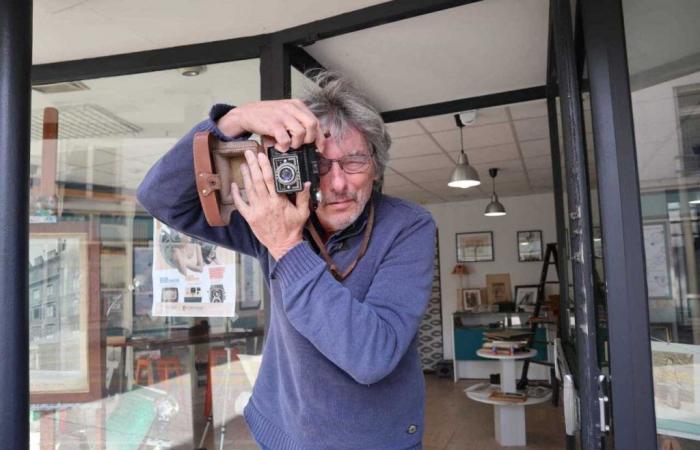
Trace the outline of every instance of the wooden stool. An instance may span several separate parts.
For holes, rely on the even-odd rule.
[[[150,358],[146,357],[139,357],[136,361],[135,368],[134,383],[140,384],[141,380],[144,375],[147,377],[147,381],[146,385],[150,385],[154,384],[154,378],[153,371]]]

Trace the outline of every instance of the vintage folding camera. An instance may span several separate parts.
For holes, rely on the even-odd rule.
[[[193,151],[196,181],[199,198],[207,221],[211,226],[227,226],[235,207],[230,187],[233,181],[240,187],[244,186],[240,171],[240,165],[245,162],[244,151],[266,152],[272,168],[277,193],[292,194],[302,191],[305,182],[311,182],[311,205],[314,209],[320,200],[318,158],[314,144],[306,144],[297,149],[291,149],[286,152],[280,152],[272,147],[266,150],[254,140],[226,142],[219,141],[209,132],[197,132],[193,141]]]

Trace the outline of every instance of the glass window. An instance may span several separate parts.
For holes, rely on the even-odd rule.
[[[700,293],[698,284],[700,239],[698,224],[700,209],[700,124],[700,30],[696,23],[700,13],[700,3],[692,0],[681,0],[672,2],[624,0],[623,4],[640,187],[647,280],[655,402],[660,448],[696,448],[700,439],[700,395],[697,390],[700,380]]]
[[[171,294],[153,283],[162,257],[160,225],[137,203],[134,193],[149,168],[182,136],[205,117],[213,103],[239,104],[259,99],[259,60],[250,60],[199,67],[197,76],[186,76],[178,69],[34,87],[32,98],[30,257],[29,278],[30,332],[31,438],[33,448],[218,448],[221,439],[235,448],[253,445],[239,409],[251,393],[262,348],[265,324],[264,280],[256,259],[178,235],[184,256],[198,255],[198,270],[211,276],[189,284],[184,295],[176,297],[179,304],[198,303],[201,307],[193,311],[159,310],[153,307]],[[189,266],[183,279],[191,279],[195,270]],[[214,272],[221,275],[221,283],[211,282]],[[51,135],[51,124],[57,122],[57,134]],[[222,286],[229,282],[236,290],[226,291]]]

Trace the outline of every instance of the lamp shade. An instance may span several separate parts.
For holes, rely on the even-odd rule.
[[[500,203],[496,194],[495,193],[492,195],[491,202],[487,206],[483,215],[492,217],[495,216],[502,216],[506,215],[506,211],[504,205]]]
[[[480,185],[481,183],[479,176],[475,169],[469,165],[465,152],[461,152],[456,166],[452,174],[448,183],[448,187],[463,188],[468,188]]]
[[[470,272],[466,265],[462,264],[456,264],[453,268],[451,273],[453,274],[460,275],[468,275]]]

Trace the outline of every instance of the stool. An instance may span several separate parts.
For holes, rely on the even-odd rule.
[[[180,363],[180,359],[176,356],[163,356],[155,361],[156,371],[159,383],[161,383],[163,390],[170,391],[171,384],[173,378],[176,379],[175,383],[175,387],[177,391],[177,399],[181,408],[184,407],[186,393],[183,385],[184,379],[184,371]]]
[[[156,361],[156,369],[158,376],[159,381],[162,382],[166,381],[171,378],[171,373],[173,377],[181,376],[184,373],[178,357],[176,356],[166,356],[162,357]]]
[[[154,377],[150,358],[146,357],[139,357],[136,361],[135,368],[134,383],[140,384],[141,380],[144,375],[147,377],[147,381],[146,385],[150,385],[154,384]]]
[[[208,355],[207,383],[206,387],[204,411],[204,416],[209,419],[213,415],[212,406],[212,374],[214,366],[227,363],[227,352],[226,348],[213,348],[209,350]],[[232,362],[238,360],[238,352],[235,348],[230,348],[231,360]]]

